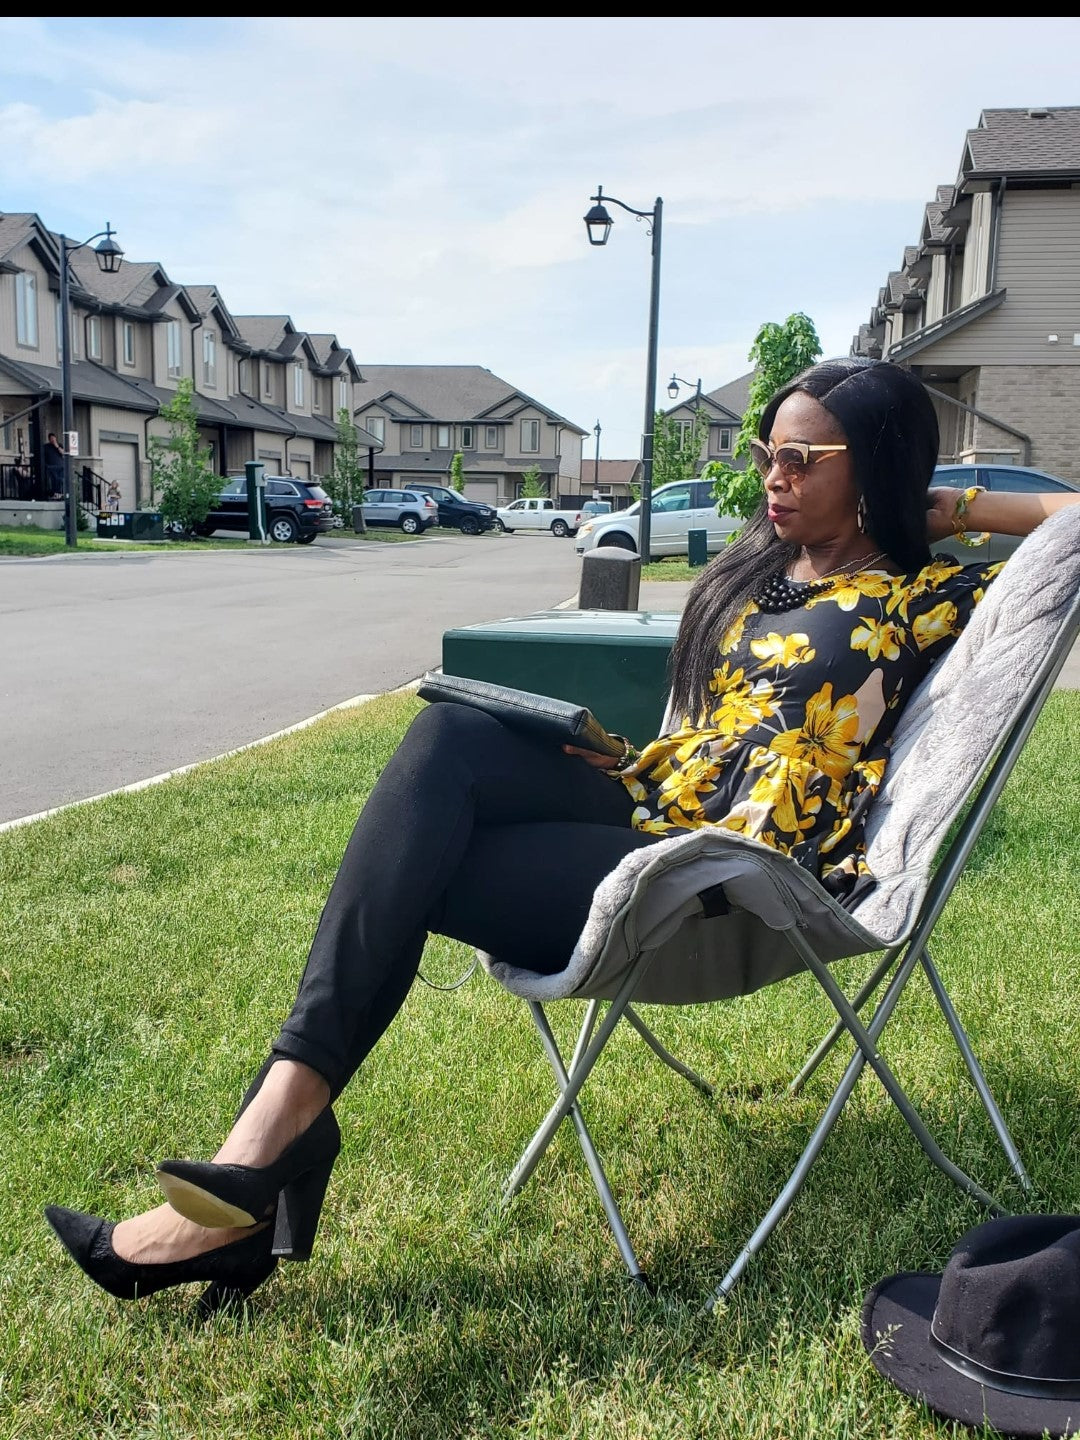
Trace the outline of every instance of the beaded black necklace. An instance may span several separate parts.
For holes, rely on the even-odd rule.
[[[876,561],[886,558],[886,552],[880,551],[833,568],[814,581],[804,582],[791,580],[783,569],[767,577],[750,596],[760,611],[767,613],[782,613],[802,607],[809,600],[824,592],[832,579],[854,573],[867,568]]]

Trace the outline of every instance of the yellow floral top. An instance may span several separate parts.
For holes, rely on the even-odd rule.
[[[841,903],[853,903],[874,883],[865,859],[863,833],[866,811],[884,776],[895,723],[908,696],[959,634],[1000,566],[961,565],[940,557],[918,572],[897,577],[873,569],[835,578],[800,608],[779,614],[762,612],[751,599],[723,638],[711,685],[715,705],[695,722],[686,716],[674,732],[651,742],[618,776],[637,803],[631,822],[635,829],[666,836],[705,825],[719,825],[783,851],[814,871]]]

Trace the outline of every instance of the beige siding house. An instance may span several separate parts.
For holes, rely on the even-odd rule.
[[[711,461],[720,461],[742,468],[746,463],[744,457],[735,462],[732,452],[749,399],[749,386],[753,376],[752,370],[719,388],[701,394],[700,404],[708,417],[708,430],[702,442],[701,450],[695,469],[698,474],[705,464]],[[692,431],[695,413],[699,402],[695,391],[665,411],[666,416],[675,418],[687,435]]]
[[[466,496],[495,505],[518,498],[526,471],[536,470],[549,495],[589,498],[591,487],[582,484],[582,443],[587,432],[483,367],[475,366],[361,365],[362,382],[355,388],[355,420],[384,445],[375,462],[375,484],[400,488],[412,480],[447,480],[455,453],[462,453]]]
[[[919,243],[906,247],[902,267],[888,276],[869,319],[852,342],[852,353],[884,358],[913,368],[931,388],[941,425],[941,460],[1027,464],[1080,482],[1080,107],[985,110],[966,137],[955,184],[940,185],[925,211]]]

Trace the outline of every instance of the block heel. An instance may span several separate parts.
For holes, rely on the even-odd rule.
[[[286,1185],[278,1195],[272,1253],[283,1260],[305,1261],[310,1258],[324,1198],[334,1162],[333,1158]]]

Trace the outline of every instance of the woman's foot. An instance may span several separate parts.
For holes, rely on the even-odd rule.
[[[319,1074],[305,1065],[286,1060],[274,1062],[212,1162],[165,1160],[157,1168],[157,1181],[173,1209],[200,1227],[221,1228],[247,1226],[275,1216],[274,1254],[295,1260],[309,1259],[328,1179],[340,1148],[340,1132],[329,1102],[329,1087]]]
[[[186,1283],[209,1282],[209,1288],[200,1301],[200,1311],[205,1315],[251,1293],[269,1277],[278,1262],[271,1252],[271,1228],[263,1224],[221,1243],[222,1231],[196,1233],[200,1228],[181,1221],[187,1232],[177,1228],[174,1218],[161,1215],[169,1206],[117,1225],[99,1217],[56,1206],[48,1206],[44,1214],[66,1250],[90,1279],[118,1299],[135,1299]],[[122,1237],[119,1250],[113,1241],[119,1231]]]

